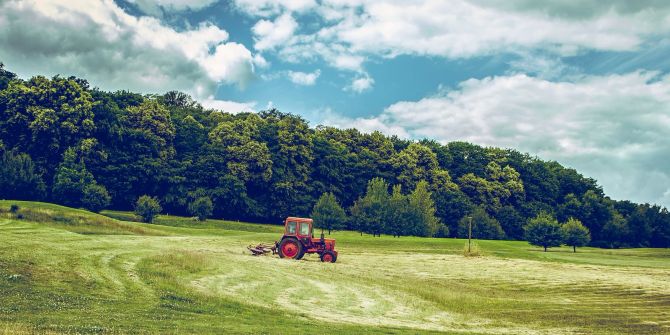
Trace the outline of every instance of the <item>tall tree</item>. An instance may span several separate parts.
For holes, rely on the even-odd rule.
[[[264,197],[268,203],[272,203],[270,216],[280,218],[290,215],[308,215],[313,203],[310,181],[310,169],[313,158],[312,145],[312,133],[305,120],[295,115],[283,114],[275,110],[271,110],[261,114],[263,121],[263,126],[260,130],[260,138],[267,142],[271,152],[272,168],[272,178],[268,193]]]
[[[329,230],[328,231],[329,236],[332,230],[336,230],[343,229],[345,226],[347,218],[344,210],[337,201],[336,197],[331,193],[327,192],[323,193],[313,208],[312,214],[312,218],[316,227]]]
[[[505,233],[500,224],[496,219],[489,216],[485,209],[481,207],[477,207],[469,216],[464,217],[459,221],[458,230],[458,237],[467,238],[470,229],[469,224],[472,223],[472,237],[479,239],[497,240],[505,238]]]
[[[55,200],[64,205],[77,207],[82,205],[82,201],[86,187],[96,183],[91,173],[87,170],[82,157],[78,155],[76,149],[73,147],[66,150],[62,163],[59,165],[54,178],[52,193]]]
[[[42,179],[41,175],[36,172],[36,168],[30,156],[24,153],[16,154],[10,151],[4,151],[0,150],[1,154],[0,159],[0,199],[33,200],[41,200],[45,194],[45,184]]]
[[[499,223],[505,233],[506,237],[510,239],[519,240],[523,239],[523,233],[524,235],[523,227],[525,223],[526,219],[517,211],[515,207],[507,205],[503,207],[496,213],[494,217]]]
[[[393,167],[397,182],[402,185],[405,189],[411,190],[415,188],[418,182],[422,180],[432,180],[435,172],[438,168],[437,156],[426,146],[416,143],[412,143],[405,149],[393,156],[390,163]]]
[[[50,79],[40,76],[36,76],[27,81],[14,80],[10,81],[6,89],[0,91],[0,136],[6,146],[29,154],[39,167],[46,180],[51,180],[65,150],[70,147],[74,146],[83,139],[91,136],[95,128],[92,111],[93,101],[91,95],[82,85],[88,85],[83,81],[72,78],[64,78],[57,76]]]
[[[589,190],[584,193],[581,201],[582,205],[581,211],[575,217],[585,224],[590,231],[594,242],[601,241],[604,237],[605,239],[603,230],[608,222],[611,228],[613,225],[622,226],[617,222],[613,222],[613,217],[616,211],[615,211],[611,202],[607,199],[603,198],[601,194],[593,190]]]
[[[0,64],[0,90],[4,90],[9,84],[9,82],[15,79],[16,79],[16,74],[15,74],[4,69],[4,65],[1,61]]]
[[[368,182],[367,190],[365,196],[356,201],[351,210],[352,216],[352,220],[358,230],[362,233],[368,233],[377,236],[386,230],[385,226],[388,215],[389,203],[390,198],[388,192],[388,183],[380,178],[374,178]]]
[[[419,214],[418,219],[411,231],[411,235],[424,236],[432,236],[437,232],[441,225],[441,223],[435,215],[436,209],[429,190],[428,189],[428,183],[422,180],[417,183],[415,188],[408,198],[409,202],[409,206],[414,208]]]
[[[409,205],[408,197],[402,193],[402,185],[394,185],[393,187],[391,196],[389,200],[388,215],[386,221],[386,232],[396,237],[407,235],[411,233],[410,229],[414,221],[419,219],[420,213]]]
[[[610,220],[605,223],[600,232],[599,239],[596,244],[602,247],[613,248],[627,247],[628,246],[625,242],[625,238],[629,233],[629,228],[628,223],[623,216],[616,212],[611,215]]]
[[[459,186],[451,180],[449,172],[445,170],[436,171],[430,184],[431,196],[435,203],[436,210],[435,214],[445,226],[447,229],[443,229],[441,233],[449,232],[451,236],[456,236],[458,229],[458,223],[461,218],[473,211],[474,205],[468,196],[462,192]]]

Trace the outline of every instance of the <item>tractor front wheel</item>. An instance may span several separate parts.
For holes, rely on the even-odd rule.
[[[293,238],[285,238],[280,242],[279,249],[279,256],[282,258],[297,259],[301,259],[304,254],[304,251],[301,243],[297,239]]]
[[[337,257],[333,252],[329,251],[325,251],[321,256],[321,261],[324,262],[328,262],[335,263],[337,259]]]

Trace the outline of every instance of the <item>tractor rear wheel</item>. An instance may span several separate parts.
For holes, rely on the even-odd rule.
[[[324,262],[328,262],[335,263],[337,259],[337,257],[333,252],[329,251],[325,251],[322,255],[321,253],[321,261]]]
[[[279,249],[279,256],[282,258],[296,259],[300,259],[303,257],[304,253],[303,247],[301,243],[297,239],[293,238],[285,238],[280,242]]]

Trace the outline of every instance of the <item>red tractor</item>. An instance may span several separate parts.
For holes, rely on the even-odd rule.
[[[275,246],[281,258],[297,259],[301,259],[305,253],[318,253],[322,262],[336,262],[338,253],[335,249],[335,239],[325,239],[322,231],[320,238],[313,238],[313,220],[308,218],[289,217],[284,221],[285,227],[284,234],[279,242],[275,242]]]

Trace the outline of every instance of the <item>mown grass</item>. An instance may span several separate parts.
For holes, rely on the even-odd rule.
[[[83,210],[79,210],[53,204],[22,201],[14,201],[0,200],[0,218],[37,222],[50,226],[62,228],[75,233],[84,234],[116,234],[139,235],[165,235],[165,233],[147,226],[116,220],[109,217],[93,213]],[[11,205],[19,205],[19,210],[15,213],[11,212]]]
[[[520,241],[477,241],[482,256],[463,257],[464,240],[359,236],[353,232],[334,232],[340,254],[337,264],[323,264],[313,255],[301,261],[288,261],[273,257],[252,257],[243,248],[250,243],[271,242],[280,237],[281,227],[214,220],[203,222],[172,216],[160,216],[154,224],[130,223],[132,213],[104,212],[116,219],[106,219],[98,215],[48,204],[20,203],[23,212],[47,209],[85,225],[85,218],[94,222],[96,234],[84,233],[59,220],[44,218],[36,221],[0,216],[0,333],[140,333],[285,334],[330,333],[359,334],[363,333],[408,334],[430,333],[505,334],[670,334],[670,252],[665,249],[606,250],[582,248],[575,254],[568,248],[558,248],[545,253]],[[0,202],[0,207],[9,207],[10,202]]]
[[[224,234],[228,231],[264,233],[283,233],[283,227],[278,225],[264,224],[254,224],[245,222],[210,219],[203,221],[199,221],[193,218],[167,215],[158,215],[152,224],[161,226],[193,229],[190,234]],[[101,214],[121,221],[140,222],[140,218],[133,213],[129,212],[120,211],[104,210]]]

